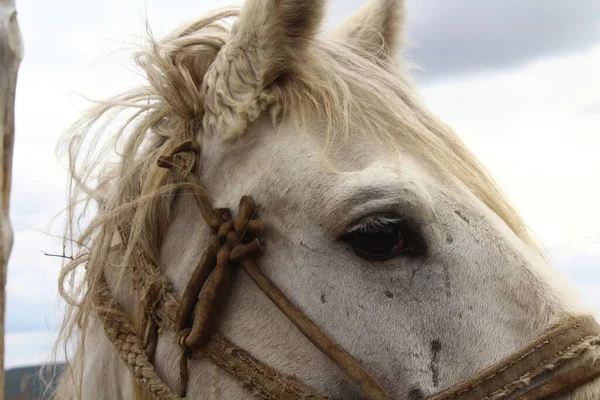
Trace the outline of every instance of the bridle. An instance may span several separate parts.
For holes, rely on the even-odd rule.
[[[330,358],[361,390],[369,400],[386,400],[391,398],[367,371],[302,313],[260,269],[256,261],[263,250],[259,237],[265,228],[264,222],[256,218],[256,208],[251,198],[246,196],[241,199],[235,218],[228,209],[214,209],[194,170],[200,153],[198,146],[193,139],[181,137],[178,144],[158,160],[158,167],[170,169],[170,182],[186,184],[192,191],[201,215],[210,229],[209,244],[191,277],[180,300],[156,266],[152,266],[160,277],[146,285],[157,300],[150,310],[146,309],[141,338],[139,332],[128,319],[124,317],[105,280],[101,281],[94,295],[94,302],[98,309],[106,335],[115,346],[139,385],[157,399],[175,400],[186,396],[188,380],[187,364],[189,359],[206,357],[258,398],[272,400],[327,399],[295,377],[286,375],[267,365],[233,343],[215,329],[236,268],[241,268],[261,290],[280,310],[318,349]],[[568,317],[512,355],[458,384],[431,396],[426,400],[487,400],[505,398],[524,400],[545,399],[569,392],[600,376],[600,363],[593,360],[576,367],[569,367],[569,361],[582,358],[586,351],[600,346],[600,327],[591,316]],[[182,349],[180,368],[180,389],[178,395],[172,392],[154,370],[154,356],[160,331],[166,329],[176,332]],[[126,226],[120,236],[126,239],[129,235]]]

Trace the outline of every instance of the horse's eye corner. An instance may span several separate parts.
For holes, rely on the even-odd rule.
[[[348,244],[357,256],[370,261],[384,261],[403,256],[410,256],[423,255],[425,251],[425,247],[424,242],[420,234],[408,224],[398,220],[388,220],[378,221],[380,216],[370,217],[368,222],[360,221],[356,224],[340,237],[340,240]]]

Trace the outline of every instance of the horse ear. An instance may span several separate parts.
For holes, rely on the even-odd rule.
[[[269,104],[264,95],[264,89],[286,73],[293,73],[294,69],[301,68],[303,59],[322,22],[325,8],[325,0],[246,0],[232,28],[229,41],[223,47],[205,76],[203,83],[205,102],[204,128],[227,138],[238,136],[245,132],[249,123],[259,117]]]
[[[371,55],[383,61],[390,61],[395,58],[401,45],[404,25],[405,8],[404,0],[370,0],[348,18],[334,31],[334,35],[344,38],[349,41],[354,45]]]

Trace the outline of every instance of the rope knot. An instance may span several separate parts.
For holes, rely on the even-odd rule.
[[[214,210],[209,214],[217,220],[215,224],[208,224],[211,229],[209,244],[184,291],[178,314],[179,344],[183,350],[181,365],[181,393],[185,393],[187,386],[187,372],[182,372],[188,362],[183,360],[191,357],[194,351],[202,349],[206,344],[214,332],[229,290],[235,267],[246,260],[255,259],[261,255],[263,247],[258,238],[264,229],[263,221],[254,218],[257,210],[251,197],[245,196],[240,200],[238,214],[232,219],[229,209],[223,208]]]
[[[181,347],[195,349],[202,347],[213,333],[220,307],[224,302],[232,277],[233,267],[248,259],[255,259],[261,255],[263,247],[258,238],[264,229],[264,224],[261,220],[255,219],[256,207],[250,197],[244,196],[240,201],[239,210],[235,218],[231,220],[231,212],[227,209],[218,209],[213,212],[219,220],[219,226],[212,229],[209,241],[209,245],[186,287],[179,312],[179,330],[181,338],[180,343]]]

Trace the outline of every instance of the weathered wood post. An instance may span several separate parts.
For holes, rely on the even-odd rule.
[[[13,242],[13,233],[9,218],[9,206],[11,183],[14,136],[14,108],[17,74],[22,56],[22,46],[21,37],[17,21],[17,15],[14,0],[0,0],[0,162],[2,169],[0,176],[0,186],[2,192],[0,198],[0,400],[4,398],[4,352],[6,281],[8,260]]]

